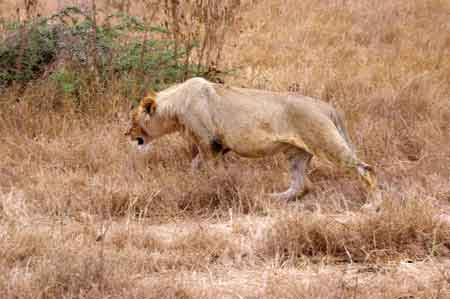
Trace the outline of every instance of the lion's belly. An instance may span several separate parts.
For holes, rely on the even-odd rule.
[[[226,136],[225,141],[228,148],[240,155],[246,157],[260,157],[274,154],[278,152],[282,151],[290,146],[285,143],[279,141],[273,136],[266,134],[258,134],[258,132],[253,132],[249,134],[239,134],[232,136]]]
[[[274,154],[289,147],[283,136],[292,135],[293,129],[288,122],[285,105],[281,102],[249,100],[235,101],[231,100],[227,102],[218,102],[212,114],[214,122],[215,132],[224,139],[225,145],[233,151],[242,156],[249,157],[260,157]]]

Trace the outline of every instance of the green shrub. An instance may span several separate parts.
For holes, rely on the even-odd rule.
[[[66,68],[61,68],[53,73],[50,78],[57,83],[57,86],[65,93],[63,94],[72,95],[76,95],[78,90],[80,86],[80,80],[76,73],[70,70],[64,69]]]
[[[48,26],[27,24],[22,26],[12,26],[14,32],[2,42],[0,46],[0,87],[8,86],[14,82],[25,83],[38,77],[42,74],[46,67],[54,58],[57,53],[56,44],[56,33]]]
[[[86,85],[81,80],[91,80],[93,76],[79,76],[80,73],[93,74],[100,87],[107,87],[112,79],[119,79],[125,97],[136,93],[136,89],[151,85],[156,90],[163,88],[170,84],[198,75],[208,77],[207,67],[189,64],[188,54],[197,44],[196,40],[182,46],[176,45],[170,33],[164,27],[147,25],[137,17],[120,14],[109,15],[102,24],[94,26],[91,17],[75,7],[70,7],[48,18],[35,19],[19,26],[11,26],[10,34],[2,43],[0,49],[0,88],[9,86],[15,82],[25,86],[29,81],[39,79],[49,79],[55,82],[58,89],[65,94],[75,96],[80,94],[79,89]]]

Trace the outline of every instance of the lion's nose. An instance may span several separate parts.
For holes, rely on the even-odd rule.
[[[140,137],[137,138],[138,145],[143,145],[144,143],[144,139]]]

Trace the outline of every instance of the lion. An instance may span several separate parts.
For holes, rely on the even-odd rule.
[[[242,157],[255,158],[273,155],[281,152],[285,154],[289,162],[290,184],[286,191],[270,194],[276,198],[290,200],[303,194],[307,188],[306,179],[306,171],[313,156],[328,160],[340,167],[344,167],[355,171],[369,187],[373,188],[376,184],[372,166],[358,159],[349,139],[343,118],[337,110],[327,103],[313,98],[286,93],[234,87],[213,83],[205,79],[196,77],[157,93],[151,92],[140,101],[139,105],[131,111],[131,126],[125,134],[140,147],[148,147],[152,141],[162,136],[180,131],[191,143],[196,145],[198,152],[192,163],[196,166],[200,159],[221,156],[230,151]]]

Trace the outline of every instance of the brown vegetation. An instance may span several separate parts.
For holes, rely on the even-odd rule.
[[[227,42],[221,52],[210,55],[220,58],[220,67],[237,69],[237,75],[227,78],[227,84],[298,92],[331,102],[345,112],[353,141],[362,159],[375,166],[380,184],[378,191],[368,194],[352,176],[328,165],[314,161],[310,176],[316,189],[297,202],[282,203],[264,197],[265,192],[276,190],[289,182],[283,157],[251,160],[231,155],[226,157],[226,165],[206,168],[198,172],[190,171],[190,154],[184,141],[178,135],[157,140],[152,152],[145,156],[137,153],[124,137],[129,101],[121,97],[118,83],[100,93],[92,87],[86,87],[79,103],[75,103],[47,81],[32,82],[24,89],[12,85],[0,97],[0,298],[382,298],[450,298],[450,183],[450,45],[448,21],[449,1],[329,1],[263,0],[242,1],[239,12],[227,28]],[[96,1],[100,12],[107,2],[122,4],[133,14],[143,10],[139,1]],[[24,1],[43,15],[58,6],[57,2]],[[2,19],[15,14],[16,2],[0,1]],[[380,212],[362,208],[365,203],[380,202]]]

